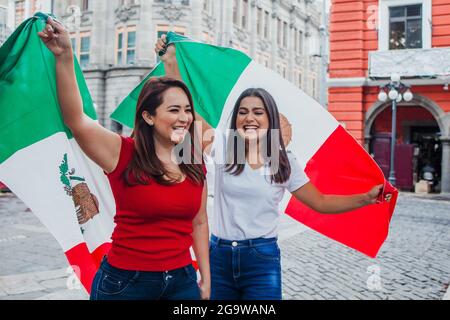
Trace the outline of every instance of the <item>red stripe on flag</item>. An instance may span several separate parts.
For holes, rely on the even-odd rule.
[[[100,265],[103,256],[107,254],[111,247],[111,243],[105,243],[101,245],[95,250],[91,254],[87,247],[86,243],[81,243],[76,246],[65,252],[67,258],[69,263],[72,267],[83,285],[90,295],[92,282],[97,271]]]
[[[374,258],[377,254],[388,234],[389,225],[395,206],[398,194],[397,190],[387,182],[381,170],[371,157],[346,130],[339,126],[330,136],[307,164],[305,170],[311,181],[322,193],[344,195],[368,192],[373,186],[384,183],[385,186],[381,203],[367,206],[348,213],[338,214],[321,214],[311,209],[292,197],[285,211],[296,220],[328,237]],[[393,195],[390,202],[384,201],[384,196],[389,193]]]

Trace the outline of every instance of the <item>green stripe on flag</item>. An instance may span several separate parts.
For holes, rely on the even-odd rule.
[[[171,32],[168,32],[167,37],[169,43],[175,43],[176,47],[177,60],[182,78],[190,90],[193,97],[195,110],[211,125],[216,127],[221,117],[223,107],[227,99],[229,94],[238,80],[242,73],[251,61],[249,57],[241,52],[230,48],[226,48],[195,42]],[[150,76],[160,76],[163,71],[160,63],[139,85],[129,96],[125,98],[111,116],[111,118],[132,128],[134,124],[134,118],[136,107],[137,99],[144,84]]]
[[[159,63],[155,68],[129,95],[125,98],[111,115],[110,117],[114,120],[130,128],[134,128],[134,120],[136,109],[137,102],[141,91],[144,85],[149,78],[153,76],[163,76],[165,73],[163,63]]]
[[[0,49],[0,164],[16,152],[58,132],[65,132],[69,138],[73,137],[70,130],[64,125],[57,97],[56,84],[55,58],[36,34],[44,28],[47,15],[39,14],[23,22]],[[75,70],[85,112],[90,118],[97,119],[90,95],[81,70],[76,60],[75,63]]]

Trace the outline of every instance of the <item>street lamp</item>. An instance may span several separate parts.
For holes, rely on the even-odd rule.
[[[391,143],[390,168],[389,176],[388,180],[392,185],[396,185],[395,170],[394,164],[395,160],[396,131],[396,122],[397,104],[404,100],[404,101],[409,102],[413,99],[413,95],[411,91],[409,86],[401,82],[401,77],[397,74],[391,74],[391,81],[387,84],[381,87],[378,96],[378,100],[382,102],[386,102],[389,98],[392,103],[392,120]]]

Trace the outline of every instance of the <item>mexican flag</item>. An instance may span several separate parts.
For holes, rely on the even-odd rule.
[[[289,142],[287,149],[294,153],[313,184],[323,193],[343,195],[366,192],[376,185],[381,184],[385,186],[379,203],[350,212],[336,215],[321,214],[310,209],[292,197],[287,191],[279,208],[300,222],[324,235],[374,258],[388,235],[389,224],[395,207],[397,192],[386,180],[380,168],[362,147],[319,103],[276,73],[262,66],[240,51],[196,42],[171,32],[167,36],[168,43],[175,43],[177,59],[182,78],[189,88],[193,96],[195,109],[211,126],[225,132],[228,127],[233,107],[239,95],[247,88],[256,87],[264,88],[273,95],[282,116],[281,124],[284,136]],[[161,62],[124,100],[110,117],[132,129],[138,96],[148,77],[164,75],[164,67]],[[385,200],[386,195],[392,196],[390,201]]]
[[[70,264],[88,292],[102,257],[109,250],[114,223],[115,204],[109,184],[101,169],[83,154],[68,128],[64,125],[58,103],[56,86],[55,59],[36,34],[44,28],[48,16],[40,13],[21,24],[0,49],[0,180],[4,183],[27,205],[54,236],[63,249]],[[80,68],[76,63],[76,73],[85,113],[95,120],[95,110]]]

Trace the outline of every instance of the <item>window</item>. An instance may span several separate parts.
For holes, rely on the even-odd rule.
[[[257,11],[257,35],[260,36],[262,35],[263,17],[263,12],[262,8],[258,8]]]
[[[266,40],[269,36],[270,17],[270,15],[268,11],[265,11],[264,26],[264,37]]]
[[[390,50],[413,49],[419,48],[426,49],[431,49],[432,21],[431,0],[380,0],[379,13],[378,22],[379,20],[379,43],[378,47],[380,51]]]
[[[4,7],[0,6],[0,27],[5,27],[6,29],[7,20],[7,16],[8,12],[6,7]]]
[[[81,6],[81,10],[84,11],[88,11],[90,8],[90,1],[88,0],[82,0]]]
[[[236,25],[238,25],[239,9],[240,0],[233,0],[233,23]]]
[[[422,5],[417,5],[394,7],[389,7],[389,49],[391,50],[415,48],[422,48]]]
[[[213,0],[204,0],[203,5],[203,10],[210,15],[214,16],[214,9]]]
[[[288,26],[287,22],[282,21],[280,18],[277,18],[277,44],[282,47],[287,47],[287,40],[288,30]]]
[[[137,4],[136,0],[119,0],[119,6],[125,6],[123,5],[132,6],[136,4]]]
[[[74,33],[70,34],[71,40],[72,48],[75,55],[79,61],[82,68],[84,68],[89,64],[90,56],[90,32],[82,32],[78,35]]]
[[[242,21],[241,26],[243,29],[247,29],[248,25],[247,27],[248,9],[249,9],[248,4],[248,0],[243,0],[242,2],[242,6],[241,23]]]
[[[80,51],[79,55],[80,65],[82,68],[86,67],[89,63],[90,42],[90,37],[88,36],[84,36],[80,38]]]
[[[134,64],[136,59],[136,26],[128,26],[126,27],[121,27],[117,29],[116,44],[116,64]]]
[[[18,26],[24,21],[25,17],[25,1],[23,0],[18,0],[20,1],[15,1],[15,24],[16,28]]]
[[[233,24],[238,27],[245,29],[249,28],[248,27],[248,20],[249,4],[248,0],[233,0]]]
[[[303,55],[303,33],[300,29],[296,35],[295,33],[296,39],[297,37],[297,42],[298,46],[296,50],[297,53],[301,55],[302,53]]]
[[[280,18],[277,18],[277,43],[280,47],[281,46],[282,32],[282,22]]]
[[[127,44],[127,48],[126,50],[127,54],[126,63],[129,64],[134,64],[135,62],[136,42],[136,31],[132,31],[128,32]]]
[[[121,63],[122,63],[123,59],[123,32],[119,32],[118,34],[117,45],[117,53],[116,64]]]
[[[0,45],[5,41],[8,35],[7,32],[7,8],[3,7],[0,6]]]
[[[283,39],[282,43],[283,47],[287,47],[287,40],[288,30],[288,26],[287,22],[283,22]]]

